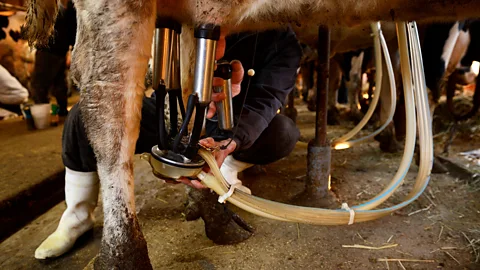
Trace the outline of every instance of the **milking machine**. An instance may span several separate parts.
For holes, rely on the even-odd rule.
[[[219,27],[211,25],[200,25],[195,28],[197,47],[193,93],[189,96],[185,112],[181,109],[182,122],[179,128],[175,117],[177,105],[182,108],[182,101],[179,90],[179,39],[180,27],[174,22],[167,20],[157,20],[157,27],[155,35],[155,59],[154,82],[157,99],[157,109],[159,130],[158,145],[152,148],[150,163],[155,175],[163,179],[177,179],[181,177],[196,177],[205,185],[220,195],[219,201],[228,201],[249,212],[265,217],[283,221],[328,225],[351,224],[380,218],[400,209],[417,199],[428,185],[433,159],[433,144],[429,108],[417,29],[415,23],[397,23],[397,31],[402,69],[407,123],[406,130],[406,143],[402,160],[398,170],[391,182],[379,195],[357,206],[350,207],[344,202],[341,209],[325,209],[288,205],[263,199],[246,193],[227,183],[220,171],[210,149],[200,148],[198,144],[207,108],[211,98],[216,43],[220,36]],[[402,203],[382,209],[374,209],[387,200],[403,182],[413,158],[417,123],[419,128],[420,163],[416,180],[412,190]],[[231,103],[231,86],[229,81],[231,70],[227,63],[218,63],[216,76],[224,79],[223,86],[214,90],[227,92],[227,100],[217,106],[219,128],[230,131],[233,126],[233,117]],[[394,87],[394,79],[386,44],[380,32],[379,23],[372,26],[379,39],[375,42],[377,70],[381,65],[379,46],[384,46],[384,56],[386,60],[391,86]],[[170,130],[166,130],[163,103],[166,95],[168,95],[171,113]],[[188,132],[188,125],[195,110],[195,116],[192,130]],[[206,162],[210,168],[212,173],[205,173],[202,168]],[[342,139],[344,143],[354,135],[350,134]],[[393,115],[395,101],[392,103],[391,114]],[[377,88],[379,85],[380,72],[377,76]],[[379,92],[375,92],[375,98],[379,97]]]
[[[218,93],[223,92],[227,98],[223,101],[217,103],[217,115],[220,132],[215,139],[220,140],[228,138],[228,133],[233,127],[233,117],[231,83],[232,70],[229,62],[218,62],[215,72],[215,60],[216,46],[220,36],[220,27],[210,24],[201,24],[196,27],[194,33],[196,41],[196,53],[194,75],[193,93],[189,95],[186,107],[184,107],[180,82],[180,42],[181,24],[169,18],[157,18],[154,43],[154,66],[153,83],[156,99],[156,113],[158,121],[158,144],[153,147],[149,159],[154,174],[158,177],[164,179],[177,179],[181,177],[195,177],[202,169],[206,162],[198,154],[200,137],[204,126],[205,117],[212,95],[212,82],[214,75],[223,79],[223,86],[215,87],[214,91]],[[166,123],[165,110],[165,100],[168,96],[170,119]],[[178,109],[183,120],[179,126],[178,121]],[[193,117],[193,128],[189,131],[189,124]],[[165,124],[169,124],[170,128],[168,130]]]

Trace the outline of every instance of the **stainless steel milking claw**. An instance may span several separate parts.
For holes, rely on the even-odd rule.
[[[212,82],[215,64],[215,55],[217,42],[220,37],[220,26],[209,24],[202,24],[195,27],[194,35],[197,41],[197,50],[194,74],[194,89],[187,102],[186,110],[184,109],[181,95],[180,78],[180,42],[179,35],[182,26],[177,22],[168,18],[157,18],[155,34],[154,65],[154,87],[156,91],[156,101],[158,124],[158,144],[152,148],[149,160],[155,175],[164,178],[177,179],[182,176],[190,176],[202,168],[205,162],[197,153],[199,148],[198,144],[204,125],[206,111],[211,100],[212,88]],[[169,94],[170,116],[170,131],[168,132],[165,126],[165,96]],[[177,101],[182,113],[182,125],[178,127]],[[188,131],[189,123],[195,111],[195,115],[192,131]]]

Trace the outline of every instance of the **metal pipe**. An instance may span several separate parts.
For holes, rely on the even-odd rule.
[[[232,69],[230,63],[226,62],[217,63],[217,68],[215,72],[214,71],[214,76],[223,79],[223,85],[221,86],[214,87],[214,93],[225,93],[226,98],[220,102],[216,102],[217,115],[218,119],[218,127],[223,130],[229,130],[233,129],[234,125],[233,115],[232,92],[231,80],[232,74]]]
[[[158,142],[158,147],[162,150],[167,150],[169,141],[167,131],[165,125],[165,98],[167,93],[178,80],[178,86],[180,81],[179,74],[179,52],[178,46],[179,42],[178,36],[181,31],[181,24],[170,18],[162,17],[157,17],[155,25],[154,48],[153,87],[155,89],[156,99],[156,113],[158,129],[158,134],[157,138]],[[172,127],[172,133],[176,133],[177,124],[175,123]],[[174,107],[176,109],[176,103]]]
[[[327,142],[327,119],[328,97],[329,60],[330,52],[330,31],[328,27],[323,26],[319,26],[318,35],[319,42],[318,47],[317,85],[316,108],[315,138],[309,142],[307,152],[307,178],[305,191],[302,198],[308,205],[318,203],[318,199],[323,198],[328,194],[330,175],[331,153],[330,145]]]
[[[199,98],[200,103],[209,103],[211,100],[212,83],[211,78],[213,78],[215,54],[216,48],[216,41],[207,39],[201,38],[197,40],[197,49],[194,78],[194,84],[193,89]]]
[[[172,29],[164,28],[156,28],[154,40],[155,44],[154,49],[154,62],[153,87],[156,91],[158,89],[158,85],[164,84],[167,89],[170,89],[170,81],[171,79],[170,75],[172,48],[172,39],[174,34]]]
[[[327,146],[327,119],[328,97],[329,64],[330,48],[330,30],[324,26],[319,26],[318,35],[318,52],[317,81],[316,110],[315,133],[314,146]]]
[[[214,72],[216,47],[218,41],[220,37],[220,27],[210,24],[203,24],[196,27],[195,30],[194,35],[197,40],[197,48],[194,75],[194,80],[193,91],[199,98],[199,102],[204,104],[211,102],[212,80]]]
[[[172,43],[171,54],[171,65],[170,72],[169,76],[170,76],[169,86],[168,90],[171,89],[181,89],[180,70],[180,34],[173,31]]]
[[[225,93],[226,98],[220,102],[216,102],[217,113],[218,121],[218,127],[223,130],[232,130],[234,126],[233,113],[232,94],[231,79],[223,80],[223,85],[219,87],[215,87],[214,90],[217,93]]]

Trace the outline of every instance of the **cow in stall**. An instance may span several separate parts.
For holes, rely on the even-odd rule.
[[[339,114],[336,107],[338,90],[341,84],[342,74],[345,80],[345,84],[348,94],[348,101],[350,109],[350,118],[355,122],[359,122],[363,116],[357,107],[358,95],[361,89],[362,79],[362,75],[367,69],[372,67],[374,62],[373,47],[373,39],[371,35],[371,31],[370,24],[363,24],[358,26],[349,28],[332,28],[332,39],[329,82],[328,121],[328,125],[334,125],[339,123]],[[400,66],[398,54],[398,48],[395,24],[388,22],[382,22],[382,31],[386,40],[393,66],[397,87],[397,96],[401,97],[402,93],[401,86]],[[374,138],[379,141],[381,150],[385,152],[396,152],[402,148],[398,142],[395,130],[395,124],[402,121],[394,121],[380,134]],[[381,104],[378,113],[379,122],[383,123],[387,120],[389,115],[388,111],[390,106],[390,86],[386,71],[385,63],[383,67],[384,73],[382,83],[382,90],[379,103]],[[297,29],[299,39],[312,47],[316,47],[317,43],[317,38],[314,34],[313,28],[307,28],[305,29]],[[308,108],[313,111],[315,107],[313,95],[309,95]],[[402,117],[401,103],[400,108],[395,114],[395,119],[402,119]],[[305,66],[305,68],[311,68],[311,66]]]
[[[0,15],[0,64],[25,87],[28,89],[30,77],[33,70],[34,55],[31,51],[26,41],[21,39],[20,29],[22,24],[24,24],[25,12],[17,12],[6,16]]]
[[[442,58],[437,61],[437,67],[425,64],[425,70],[429,72],[427,86],[432,90],[433,100],[437,103],[442,91],[446,90],[448,108],[455,121],[467,120],[476,114],[480,106],[480,78],[470,71],[473,61],[480,61],[480,53],[478,49],[480,45],[480,20],[467,20],[448,24],[437,24],[432,27],[431,32],[436,33],[441,37],[448,33],[448,40],[452,40],[457,36],[453,50],[447,62],[443,59],[446,54],[445,49],[442,52]],[[475,82],[476,86],[474,92],[472,108],[466,113],[462,115],[456,114],[453,102],[453,98],[457,84],[463,85],[467,85]]]
[[[454,111],[452,99],[456,83],[460,83],[464,84],[472,83],[471,76],[469,80],[465,75],[465,70],[469,71],[473,61],[480,60],[480,54],[477,49],[480,44],[479,40],[480,34],[480,22],[476,20],[470,20],[468,21],[461,21],[420,24],[419,27],[426,84],[429,91],[430,109],[432,117],[444,89],[447,85],[447,102],[450,113],[454,114]],[[394,116],[393,122],[387,130],[376,136],[382,150],[390,152],[401,149],[400,147],[395,147],[397,141],[403,140],[405,136],[404,101],[401,92],[401,81],[397,79],[397,89],[400,93],[397,105],[397,110]],[[466,114],[461,116],[457,116],[455,120],[464,120],[474,115],[480,106],[479,79],[477,75],[477,84],[473,101],[473,108]],[[380,114],[381,124],[386,119],[388,107],[390,106],[389,99],[386,95],[381,95],[380,100]],[[432,172],[437,173],[445,173],[447,170],[437,158],[435,160]],[[396,47],[390,47],[393,64],[398,63],[398,58],[395,54]]]
[[[335,109],[337,93],[340,83],[340,76],[344,73],[345,82],[349,97],[350,110],[356,120],[358,120],[360,114],[355,101],[355,94],[361,86],[361,78],[362,74],[371,64],[372,51],[363,52],[365,48],[371,48],[373,41],[371,34],[370,24],[366,23],[353,27],[333,27],[331,31],[330,71],[329,100],[329,114],[331,117],[328,124],[338,124],[337,113]],[[317,31],[316,27],[294,27],[300,41],[306,44],[311,48],[317,48]],[[386,22],[382,24],[382,28],[386,41],[389,43],[396,38],[395,24]],[[303,68],[313,68],[310,62],[313,57],[308,57]],[[315,103],[309,102],[309,110],[315,110]],[[364,62],[364,58],[369,59]],[[314,97],[309,100],[314,101]],[[311,85],[314,89],[315,84]],[[307,70],[307,74],[311,73]]]
[[[316,1],[312,0],[245,0],[241,1],[193,0],[76,0],[78,27],[76,45],[72,57],[72,75],[81,91],[81,109],[88,137],[92,144],[96,156],[103,197],[104,223],[101,248],[95,263],[97,269],[151,269],[146,243],[136,216],[133,188],[133,159],[135,143],[139,133],[141,98],[143,94],[143,82],[149,57],[156,16],[170,17],[185,25],[182,34],[182,76],[184,89],[191,89],[194,45],[192,29],[186,25],[209,23],[220,25],[226,34],[246,30],[253,31],[278,27],[288,23],[315,23],[330,26],[352,26],[373,21],[399,21],[427,19],[440,20],[473,17],[480,13],[480,0],[445,1],[419,0],[414,1],[404,0],[381,1],[377,0]],[[28,13],[25,31],[31,42],[40,44],[48,39],[57,13],[57,0],[30,0],[28,6]]]
[[[473,82],[471,76],[464,76],[468,72],[473,61],[480,61],[480,55],[478,51],[480,32],[480,22],[475,20],[451,22],[420,24],[419,29],[421,38],[422,52],[426,82],[430,97],[430,108],[432,116],[444,89],[447,85],[447,102],[449,111],[453,114],[455,120],[464,120],[475,115],[480,106],[479,77],[477,76],[477,82],[471,110],[464,115],[455,115],[452,100],[456,82],[465,85]],[[398,96],[397,109],[392,122],[385,131],[375,137],[380,143],[380,148],[386,152],[395,152],[402,149],[398,142],[405,138],[404,102],[401,87],[397,52],[398,48],[395,43],[391,41],[389,48],[397,82],[397,90]],[[390,105],[389,92],[381,92],[379,115],[381,124],[388,118],[388,109]],[[447,172],[446,168],[436,158],[432,172],[437,173]],[[388,89],[388,83],[384,79],[382,89]]]
[[[424,68],[427,86],[429,90],[432,116],[443,89],[447,86],[447,102],[449,110],[453,115],[455,120],[465,120],[476,114],[480,105],[480,92],[476,92],[480,87],[476,87],[473,102],[473,106],[469,112],[463,115],[455,115],[452,101],[456,83],[465,85],[473,82],[469,72],[472,61],[480,61],[480,55],[478,51],[480,32],[480,22],[476,20],[428,24],[420,24],[420,30]],[[359,76],[371,65],[372,55],[361,55],[372,48],[334,55],[331,64],[329,94],[329,124],[337,124],[335,107],[336,101],[336,90],[340,87],[338,73],[343,73],[347,80],[351,77],[358,79],[349,82],[348,93],[349,97],[350,111],[356,111],[356,88]],[[398,103],[393,123],[383,132],[374,138],[380,142],[380,148],[386,152],[395,152],[402,149],[398,142],[404,139],[405,131],[404,107],[399,70],[396,39],[387,39],[397,82]],[[382,91],[379,110],[380,124],[388,118],[388,109],[390,105],[389,92]],[[359,30],[355,41],[365,40],[365,46],[370,39],[366,29],[363,33]],[[446,170],[435,164],[434,171],[441,172]],[[388,81],[384,81],[383,89],[389,89]],[[314,111],[314,106],[309,103],[310,109]],[[344,44],[352,44],[352,39]],[[393,30],[387,28],[386,33]],[[477,76],[477,85],[479,80]]]

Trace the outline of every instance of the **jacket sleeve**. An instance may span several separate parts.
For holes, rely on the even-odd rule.
[[[28,90],[22,86],[20,82],[13,76],[2,66],[0,64],[0,103],[11,105],[18,105],[23,103],[27,101],[28,97]]]
[[[285,104],[286,98],[294,86],[302,52],[293,30],[288,30],[285,35],[278,35],[277,40],[273,40],[269,49],[274,54],[261,66],[255,68],[255,74],[251,79],[251,83],[247,93],[242,113],[237,121],[238,128],[234,137],[237,144],[236,151],[249,148],[256,141],[260,135],[268,126],[277,113],[278,109]],[[248,81],[248,78],[243,79]]]

